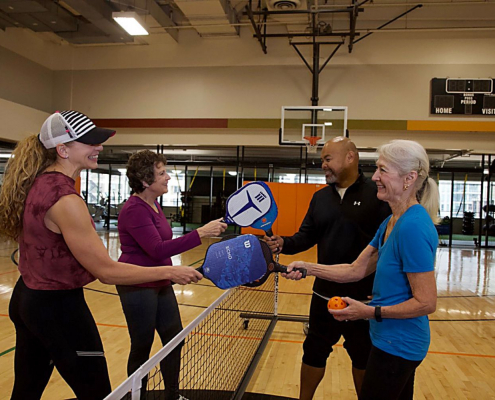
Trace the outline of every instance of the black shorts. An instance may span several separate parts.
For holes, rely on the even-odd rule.
[[[303,345],[304,354],[303,357],[303,363],[310,366],[318,368],[324,368],[328,357],[333,350],[333,347],[340,339],[343,335],[345,340],[344,346],[351,359],[353,368],[365,370],[371,348],[371,342],[369,332],[369,321],[365,320],[361,320],[345,322],[339,322],[328,312],[327,305],[327,300],[313,294],[310,308],[309,321],[309,331]]]

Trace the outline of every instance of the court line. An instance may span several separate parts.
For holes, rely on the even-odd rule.
[[[83,287],[85,290],[92,291],[105,294],[113,295],[118,296],[118,293],[111,292],[107,291],[100,290],[87,287]]]
[[[437,299],[448,298],[480,298],[491,297],[495,297],[495,294],[491,295],[453,295],[437,296]],[[280,291],[279,289],[279,294],[289,294],[298,295],[311,296],[314,294],[311,292],[300,292]]]
[[[118,296],[118,293],[104,291],[96,289],[84,287],[85,290],[87,290],[104,294],[115,295],[113,296]],[[209,307],[207,306],[194,305],[182,303],[178,303],[179,306],[192,307],[200,308],[205,309]]]
[[[495,359],[495,355],[472,354],[468,353],[458,353],[448,352],[432,351],[428,351],[428,354],[442,355],[446,355],[464,357],[469,357],[488,358]],[[251,340],[257,340],[261,342],[262,338],[255,338],[246,336],[232,335],[228,335],[208,333],[203,333],[199,332],[193,334],[200,335],[229,338]],[[301,340],[273,339],[269,339],[270,342],[284,343],[295,344],[302,344],[305,342]],[[96,323],[97,326],[111,327],[116,328],[124,328],[128,329],[126,325],[120,325],[110,324]],[[15,350],[15,347],[14,347],[0,353],[0,357],[9,353]],[[344,347],[340,344],[336,344],[335,347]],[[2,316],[6,316],[8,315],[0,314]]]
[[[15,346],[7,350],[0,353],[0,357],[9,353],[15,350]]]
[[[457,353],[442,352],[428,351],[428,354],[450,355],[457,356],[477,357],[486,358],[495,358],[495,355],[484,355]],[[495,321],[495,319],[470,319],[440,320],[434,320],[430,319],[430,322],[476,322]],[[438,296],[438,298],[450,298],[491,297],[495,297],[495,295],[470,295],[468,296]],[[269,341],[274,342],[300,344],[304,341],[294,341],[282,339],[269,339]],[[205,334],[203,335],[249,339],[253,339],[253,338],[241,336],[236,336],[216,334]],[[113,327],[120,328],[127,328],[127,325],[116,325],[112,324],[96,323],[97,326]],[[84,289],[105,294],[118,295],[118,293],[109,292],[85,287]],[[314,293],[309,293],[289,292],[279,291],[280,294],[312,295]],[[204,306],[194,305],[179,303],[180,306],[203,308],[208,308]],[[1,353],[0,352],[0,357],[16,349],[14,347]],[[215,287],[214,285],[195,283],[199,286]],[[204,258],[196,261],[189,265],[192,266],[204,260]],[[18,269],[12,271],[1,273],[0,276],[8,273],[18,272]],[[0,316],[8,317],[8,315],[0,314]],[[334,347],[344,347],[338,344]]]
[[[495,321],[495,319],[429,319],[430,322],[484,322]]]
[[[125,329],[129,328],[125,325],[108,324],[100,323],[96,323],[97,326],[113,327],[120,328],[127,328]]]
[[[495,359],[495,355],[472,354],[468,353],[456,353],[450,352],[432,351],[428,351],[428,354],[444,355],[459,356],[472,357],[487,358],[491,358]],[[275,342],[286,343],[301,344],[304,342],[302,341],[291,340],[281,339],[270,339],[270,341]],[[344,346],[340,344],[336,344],[335,347],[342,347]]]
[[[19,272],[18,269],[16,269],[11,271],[0,273],[0,277],[1,275],[10,274],[15,272]]]

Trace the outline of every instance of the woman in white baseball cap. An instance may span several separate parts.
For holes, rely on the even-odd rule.
[[[180,284],[196,282],[203,277],[195,269],[185,266],[141,267],[112,260],[95,230],[93,221],[84,202],[75,188],[75,180],[83,169],[97,168],[98,155],[103,148],[101,144],[114,135],[115,131],[96,127],[88,117],[76,111],[63,111],[50,115],[43,125],[39,135],[33,135],[19,142],[7,165],[0,197],[0,236],[19,241],[19,267],[20,277],[14,289],[8,311],[16,329],[15,378],[11,399],[40,399],[55,366],[79,399],[100,400],[110,393],[111,389],[102,343],[94,320],[84,299],[83,286],[97,279],[105,283],[126,285],[168,279]]]

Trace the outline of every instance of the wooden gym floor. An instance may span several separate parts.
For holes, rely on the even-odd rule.
[[[432,342],[428,356],[417,371],[415,399],[495,399],[495,281],[491,281],[495,264],[493,250],[439,248],[437,258],[436,273],[439,296],[437,310],[431,317]],[[247,391],[297,398],[299,390],[299,372],[304,336],[301,322],[279,322]],[[129,343],[124,316],[114,287],[95,282],[88,286],[85,295],[97,323],[105,347],[112,385],[115,389],[126,377],[126,365]],[[8,305],[12,290],[19,275],[9,256],[17,247],[15,243],[3,242],[0,246],[0,388],[0,400],[9,399],[13,381],[13,362],[15,347],[15,332],[8,315]],[[326,375],[316,394],[315,399],[355,399],[349,359],[340,343],[329,359]],[[177,286],[176,291],[184,326],[186,325],[223,292],[204,281],[199,285]],[[308,315],[312,279],[296,282],[281,279],[279,314]],[[72,392],[55,371],[42,399],[56,400],[73,397]],[[174,263],[192,264],[202,259],[209,243],[208,239],[203,245],[175,258]],[[104,232],[101,237],[111,256],[116,259],[119,251],[118,235],[114,232]],[[296,259],[314,261],[316,254],[313,249],[296,256],[281,256],[281,262],[286,263]],[[159,341],[155,340],[154,354],[159,348]]]

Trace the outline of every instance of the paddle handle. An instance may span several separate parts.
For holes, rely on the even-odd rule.
[[[266,236],[271,238],[274,234],[273,233],[272,229],[271,228],[265,231]]]
[[[200,272],[204,277],[204,273],[203,266],[202,266],[198,268],[196,268],[196,271]],[[171,281],[171,285],[174,285],[178,283],[175,282]]]
[[[276,263],[275,268],[276,266],[275,270],[276,272],[287,273],[287,266],[286,266]],[[302,278],[306,278],[307,274],[307,270],[304,268],[294,268],[293,271],[298,271],[302,274]]]

